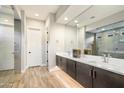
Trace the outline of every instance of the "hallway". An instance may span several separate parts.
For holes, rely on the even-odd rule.
[[[19,74],[14,74],[14,70],[2,71],[0,73],[0,87],[7,88],[12,88],[10,87],[15,88],[67,88],[65,87],[72,88],[81,88],[82,86],[74,80],[64,72],[61,70],[50,72],[49,73],[46,67],[33,67],[28,69],[27,69],[25,73]]]

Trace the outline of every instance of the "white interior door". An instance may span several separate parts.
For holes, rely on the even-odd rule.
[[[14,69],[14,27],[13,26],[1,25],[0,26],[0,70],[3,70]]]
[[[42,65],[42,45],[41,47],[42,42],[41,37],[42,39],[41,34],[41,30],[40,29],[36,29],[28,28],[27,35],[27,63],[28,67],[33,66],[34,66]]]

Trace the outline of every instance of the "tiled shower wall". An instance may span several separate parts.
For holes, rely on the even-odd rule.
[[[43,32],[42,33],[42,64],[43,66],[47,66],[48,56],[48,37],[47,39],[48,35],[48,28],[45,28]]]
[[[103,53],[107,53],[111,54],[112,57],[120,58],[124,58],[124,28],[123,27],[121,28],[117,28],[115,29],[102,32],[96,34],[96,43],[97,49],[98,51],[97,50],[98,55],[102,55]]]

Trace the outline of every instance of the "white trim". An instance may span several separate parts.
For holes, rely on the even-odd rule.
[[[24,73],[25,72],[27,68],[26,68],[20,71],[22,72],[20,73]]]
[[[26,66],[22,71],[21,69],[21,73],[24,73],[29,67],[30,66]]]
[[[31,29],[35,29],[36,30],[41,31],[41,28],[39,27],[27,26],[27,30]]]
[[[61,69],[57,66],[53,67],[55,68],[49,69],[48,68],[49,72],[60,70]]]
[[[42,64],[39,66],[47,66],[47,64]]]
[[[12,27],[14,27],[14,24],[10,23],[8,23],[0,22],[0,25]]]

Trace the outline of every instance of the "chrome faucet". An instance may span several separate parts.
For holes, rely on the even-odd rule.
[[[104,61],[103,62],[107,63],[106,56],[106,54],[102,54],[103,59]]]
[[[107,62],[108,64],[110,57],[111,59],[111,56],[108,52],[107,57]]]
[[[102,62],[108,63],[109,62],[109,58],[111,58],[110,54],[108,53],[106,58],[106,54],[102,54],[103,56],[104,61]]]

